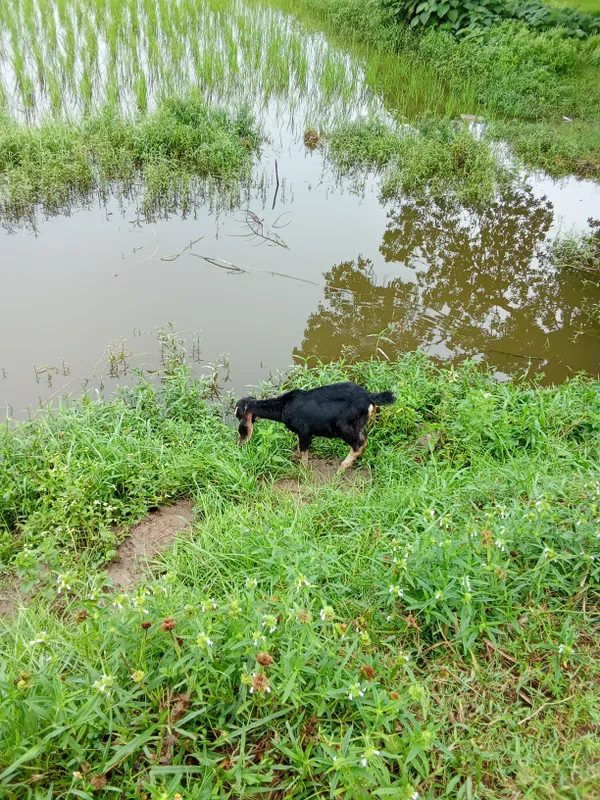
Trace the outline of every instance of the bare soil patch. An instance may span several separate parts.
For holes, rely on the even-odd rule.
[[[177,534],[189,528],[194,519],[194,504],[188,500],[179,500],[175,504],[163,507],[151,513],[139,523],[131,529],[127,538],[118,550],[118,558],[109,565],[107,572],[115,587],[128,590],[141,576],[144,566],[173,542]]]
[[[22,594],[19,589],[18,581],[10,577],[0,580],[0,618],[10,618],[14,616],[24,599]]]
[[[341,461],[337,459],[323,459],[311,458],[307,469],[303,470],[296,476],[292,478],[285,478],[278,480],[275,484],[275,488],[283,494],[291,495],[297,499],[302,499],[317,488],[329,485],[333,485],[348,491],[363,489],[370,479],[368,471],[360,468],[348,470],[342,474],[338,473]]]

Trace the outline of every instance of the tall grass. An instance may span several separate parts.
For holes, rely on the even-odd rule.
[[[252,797],[274,792],[300,797],[448,797],[494,798],[509,792],[529,798],[555,798],[557,784],[574,796],[590,796],[597,784],[598,649],[600,389],[597,383],[580,377],[559,387],[540,388],[518,381],[500,385],[471,363],[458,370],[439,370],[423,356],[411,355],[397,363],[332,364],[314,369],[298,368],[287,385],[305,388],[350,377],[373,390],[394,389],[399,403],[381,412],[362,463],[367,472],[351,491],[341,480],[319,487],[290,463],[294,438],[277,423],[259,422],[248,448],[236,448],[234,430],[221,421],[219,410],[200,399],[207,387],[189,384],[184,367],[175,367],[159,391],[144,381],[108,403],[83,402],[2,431],[0,493],[4,562],[37,590],[28,610],[6,625],[0,640],[0,785],[7,796],[34,798],[69,792],[81,797],[116,788],[124,797]],[[164,559],[157,575],[127,594],[103,594],[104,574],[88,569],[112,554],[116,524],[137,518],[146,508],[184,493],[196,497],[197,525]],[[273,482],[282,473],[296,478],[303,496],[296,501]],[[321,440],[316,454],[339,458],[339,444]]]
[[[394,131],[380,122],[358,122],[343,124],[334,128],[328,138],[327,153],[341,171],[346,172],[375,168],[383,174],[383,196],[438,197],[453,194],[459,201],[469,204],[489,200],[500,187],[508,185],[514,176],[492,153],[488,140],[476,137],[465,122],[441,122],[423,118],[419,123],[400,131]]]

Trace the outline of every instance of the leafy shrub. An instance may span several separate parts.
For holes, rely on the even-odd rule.
[[[573,9],[556,9],[536,0],[383,0],[383,5],[392,11],[397,20],[407,24],[412,28],[436,26],[463,36],[477,35],[497,22],[508,19],[520,20],[535,29],[546,30],[557,27],[563,28],[568,34],[579,38],[600,33],[600,16],[584,14]]]

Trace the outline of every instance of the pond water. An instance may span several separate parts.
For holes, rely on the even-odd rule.
[[[450,202],[424,203],[407,198],[393,203],[381,202],[378,179],[370,175],[361,185],[337,176],[319,149],[310,152],[302,143],[306,109],[300,115],[298,101],[287,114],[278,97],[261,109],[269,136],[243,208],[220,211],[201,203],[192,215],[149,221],[140,218],[136,202],[114,197],[106,202],[74,206],[69,215],[37,219],[36,224],[6,226],[0,232],[0,276],[3,302],[0,318],[0,407],[16,418],[65,392],[78,392],[82,386],[108,390],[127,379],[133,366],[154,371],[159,365],[156,330],[170,322],[185,339],[197,373],[226,353],[231,372],[231,387],[240,392],[302,358],[389,358],[419,347],[449,364],[473,356],[490,364],[501,378],[514,370],[543,372],[548,382],[558,382],[581,370],[600,373],[600,327],[587,310],[600,300],[600,290],[575,270],[554,271],[543,252],[555,234],[588,230],[587,218],[600,217],[600,185],[572,179],[558,183],[538,174],[477,212]],[[279,243],[253,237],[251,212],[261,221],[263,234]],[[359,114],[367,91],[353,72],[361,99],[353,109]],[[303,120],[291,126],[293,114]]]

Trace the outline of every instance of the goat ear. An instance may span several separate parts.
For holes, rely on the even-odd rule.
[[[246,443],[251,438],[253,431],[253,414],[248,412],[243,415],[238,431],[239,435],[239,445]]]

